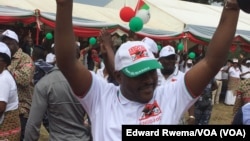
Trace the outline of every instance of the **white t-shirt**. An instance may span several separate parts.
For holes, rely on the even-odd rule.
[[[223,66],[218,72],[215,77],[216,80],[222,80],[222,74]]]
[[[240,78],[241,71],[240,70],[237,66],[237,68],[231,67],[230,67],[228,72],[230,77]]]
[[[250,71],[250,68],[246,67],[248,66],[242,65],[241,64],[242,73],[245,73]],[[250,77],[250,73],[243,75],[242,78],[249,79]]]
[[[229,75],[228,74],[227,72],[222,71],[222,79],[224,80],[228,80]],[[223,70],[227,70],[229,66],[225,65],[227,66],[223,66],[222,69]]]
[[[97,68],[96,74],[101,77],[107,81],[108,81],[108,75],[104,76],[103,70],[105,69],[103,68],[99,68],[98,70]]]
[[[162,74],[160,70],[161,69],[157,69],[158,81],[158,86],[165,85],[165,83],[171,82],[172,83],[173,83],[183,78],[181,77],[184,77],[184,73],[179,70],[178,69],[177,67],[174,72],[166,79],[165,78]]]
[[[111,83],[108,83],[104,80],[92,73],[93,78],[91,87],[87,94],[83,99],[79,99],[82,104],[84,108],[87,112],[91,120],[91,124],[93,139],[95,141],[120,141],[122,132],[122,125],[127,124],[138,124],[136,125],[151,124],[155,125],[164,124],[173,124],[177,125],[182,116],[185,112],[196,100],[192,98],[187,89],[184,81],[184,77],[180,78],[180,81],[166,85],[157,87],[155,91],[154,95],[151,101],[147,104],[143,104],[129,100],[124,97],[119,90],[119,86],[116,86]],[[142,112],[147,106],[147,111],[150,111],[151,114]]]
[[[14,79],[10,73],[9,71],[5,70],[0,74],[0,89],[1,87],[0,96],[0,101],[3,101],[7,103],[5,112],[17,109],[18,107],[18,96],[16,83]]]

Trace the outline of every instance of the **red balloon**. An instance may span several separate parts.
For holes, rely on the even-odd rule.
[[[120,18],[125,22],[129,22],[131,18],[133,18],[135,15],[135,11],[130,7],[124,6],[126,7],[123,7],[120,11]]]

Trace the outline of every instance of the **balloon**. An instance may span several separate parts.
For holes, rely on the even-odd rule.
[[[130,30],[134,32],[136,32],[140,31],[143,27],[143,22],[141,18],[137,17],[134,17],[130,20],[129,24]]]
[[[157,45],[158,49],[159,52],[162,48],[162,46],[161,45]]]
[[[52,40],[53,36],[51,33],[47,33],[46,35],[46,39],[50,40],[51,38]]]
[[[184,46],[183,43],[179,43],[177,47],[178,50],[183,50]]]
[[[239,6],[241,10],[249,14],[250,14],[250,1],[248,0],[237,0]]]
[[[144,9],[149,10],[151,8],[146,4],[145,4],[141,6],[140,9]]]
[[[120,11],[120,18],[125,22],[129,22],[131,19],[132,18],[136,15],[135,14],[134,10],[130,7],[124,6],[126,7],[123,7]]]
[[[190,52],[188,56],[190,57],[188,58],[194,59],[196,55],[195,54],[194,52]]]
[[[140,9],[136,14],[136,17],[138,17],[142,19],[144,24],[145,24],[149,21],[150,17],[150,13],[149,10],[144,9]]]
[[[93,45],[96,44],[96,38],[95,37],[91,37],[89,40],[89,44]]]

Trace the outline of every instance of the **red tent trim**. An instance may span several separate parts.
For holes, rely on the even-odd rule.
[[[12,23],[17,22],[21,22],[25,24],[30,24],[36,21],[35,17],[31,16],[27,17],[19,17],[5,16],[0,16],[0,20],[1,18],[0,22],[1,24]]]

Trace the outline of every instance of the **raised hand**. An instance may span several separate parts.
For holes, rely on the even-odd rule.
[[[99,35],[100,43],[100,50],[102,54],[108,53],[107,52],[107,48],[112,48],[112,41],[111,34],[106,30],[108,29],[104,28],[100,31],[100,37]]]

